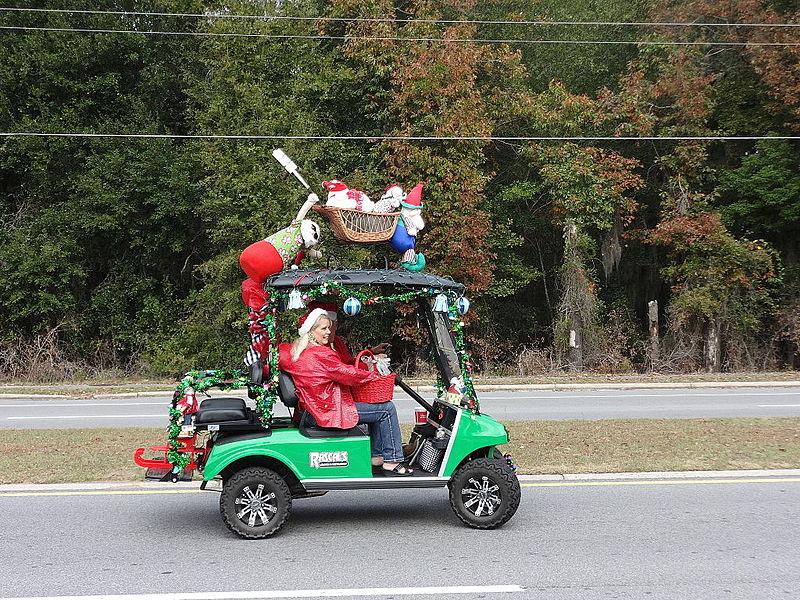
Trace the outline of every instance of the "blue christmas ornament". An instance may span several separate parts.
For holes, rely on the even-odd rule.
[[[358,314],[361,310],[361,302],[357,298],[353,297],[348,297],[343,304],[343,310],[346,315],[350,316],[354,316]]]
[[[457,299],[456,306],[457,310],[460,315],[464,315],[469,311],[470,305],[470,301],[466,297],[462,296]]]
[[[436,312],[445,313],[449,313],[448,297],[444,294],[438,294],[435,298],[433,309]]]

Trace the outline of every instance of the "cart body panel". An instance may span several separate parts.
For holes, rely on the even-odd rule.
[[[485,449],[489,450],[495,446],[508,443],[509,439],[505,427],[493,418],[484,414],[475,414],[469,411],[458,409],[459,415],[456,419],[453,429],[452,440],[445,455],[439,475],[445,477],[450,477],[456,469],[466,457],[478,450]]]
[[[239,460],[260,456],[268,457],[281,462],[301,481],[314,478],[360,478],[372,476],[370,443],[369,436],[310,438],[303,435],[295,428],[273,430],[270,435],[253,439],[248,439],[213,445],[203,472],[203,480],[209,480],[219,475],[225,468]]]

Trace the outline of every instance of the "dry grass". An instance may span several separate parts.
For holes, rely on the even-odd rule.
[[[523,474],[649,471],[752,469],[800,468],[800,418],[754,418],[748,419],[553,421],[508,423],[512,442],[503,450],[511,453]],[[156,428],[127,428],[119,429],[7,430],[0,439],[0,483],[41,483],[136,480],[143,478],[143,471],[132,462],[132,452],[138,446],[162,444],[165,438],[164,430]],[[408,434],[411,426],[403,426],[404,434]]]
[[[144,470],[132,463],[132,452],[139,446],[164,444],[166,439],[165,428],[103,428],[99,429],[50,429],[6,430],[0,438],[0,483],[48,483],[102,481],[129,481],[143,478]]]
[[[510,424],[511,442],[505,449],[512,454],[522,473],[531,474],[748,469],[800,468],[800,418],[776,418],[661,420],[545,421],[533,422],[518,422]]]
[[[479,385],[506,384],[565,384],[588,383],[672,383],[676,384],[705,382],[794,381],[800,380],[800,371],[768,371],[713,373],[702,372],[682,373],[613,374],[609,373],[588,372],[574,373],[563,371],[555,371],[527,377],[508,376],[502,377],[489,377],[479,376],[475,378],[475,383]]]

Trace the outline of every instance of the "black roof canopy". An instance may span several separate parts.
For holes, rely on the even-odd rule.
[[[458,293],[464,293],[465,287],[451,279],[422,272],[414,272],[396,269],[353,270],[349,269],[327,269],[305,270],[287,270],[271,277],[265,282],[264,287],[276,289],[303,288],[313,288],[328,282],[334,282],[347,286],[382,286],[396,288],[417,289],[430,288]]]

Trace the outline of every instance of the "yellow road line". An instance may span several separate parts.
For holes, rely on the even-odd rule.
[[[28,497],[51,496],[86,496],[109,495],[141,495],[188,494],[199,493],[203,490],[197,489],[178,489],[176,490],[111,490],[55,491],[29,492],[0,492],[0,497]]]
[[[703,485],[726,484],[764,484],[787,483],[800,483],[800,477],[784,477],[782,478],[749,478],[727,479],[682,479],[646,480],[590,481],[573,481],[521,483],[521,487],[590,487],[613,486],[647,486],[670,485]],[[162,490],[86,490],[64,491],[40,491],[0,492],[0,498],[5,497],[86,496],[121,495],[156,495],[179,494],[193,494],[202,493],[201,489],[166,489]]]
[[[800,478],[740,478],[738,479],[686,479],[664,480],[640,480],[606,481],[547,482],[525,483],[521,483],[521,487],[581,487],[604,486],[615,486],[636,485],[640,486],[653,485],[697,485],[720,484],[761,483],[795,483],[800,482]]]

